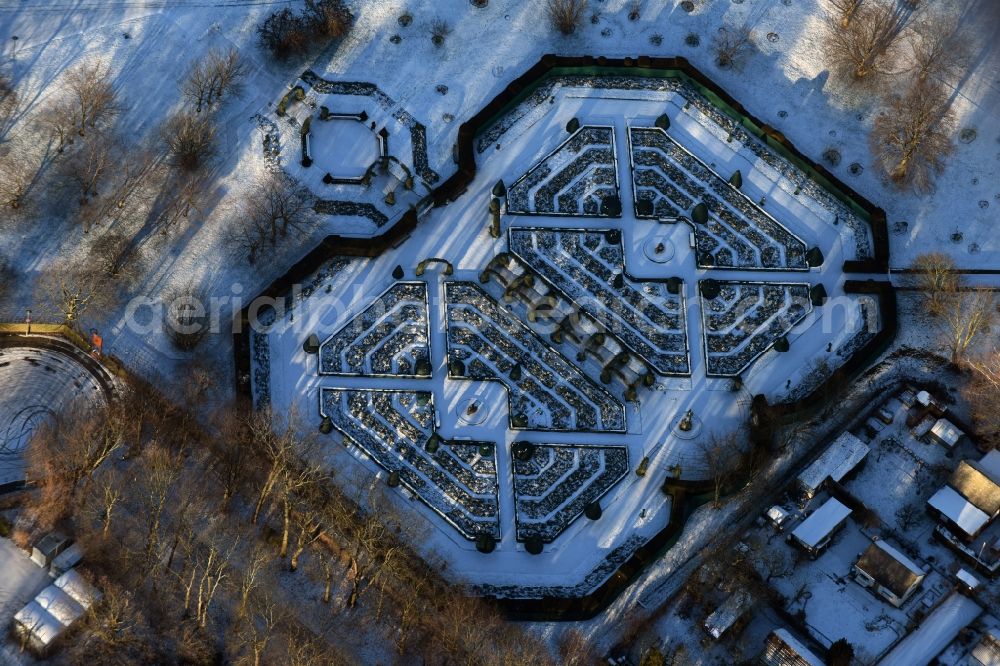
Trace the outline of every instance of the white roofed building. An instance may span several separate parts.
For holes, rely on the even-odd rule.
[[[990,523],[1000,514],[1000,451],[993,450],[978,461],[961,461],[949,479],[948,484],[935,493],[927,502],[928,506],[959,537],[966,541],[972,540]]]
[[[833,441],[816,460],[812,463],[798,476],[797,481],[804,495],[808,498],[812,498],[822,487],[829,480],[839,483],[863,461],[871,450],[866,444],[849,432],[844,432]]]
[[[879,662],[879,666],[927,666],[954,640],[961,630],[970,624],[981,614],[983,609],[969,598],[954,591],[950,596],[934,609],[915,630],[902,639],[888,655]]]
[[[790,536],[791,540],[809,553],[812,557],[816,557],[828,544],[833,535],[844,523],[851,512],[849,508],[834,498],[830,498],[792,531]]]
[[[44,589],[13,617],[14,631],[25,644],[38,654],[44,654],[49,651],[55,641],[78,620],[82,617],[89,608],[103,596],[73,568],[58,577],[53,583]]]
[[[956,445],[964,434],[959,428],[946,419],[940,418],[932,426],[929,434],[932,439],[950,449]]]
[[[732,594],[714,611],[707,617],[704,623],[704,628],[714,639],[718,640],[727,631],[740,621],[752,603],[752,597],[744,591],[740,590]]]

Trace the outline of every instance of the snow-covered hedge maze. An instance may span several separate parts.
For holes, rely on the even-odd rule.
[[[801,195],[811,199],[828,212],[830,219],[850,229],[857,260],[869,259],[874,255],[871,233],[867,223],[850,207],[788,160],[763,143],[744,128],[740,121],[728,115],[707,99],[700,88],[685,77],[652,77],[604,75],[565,75],[548,77],[525,97],[521,103],[506,113],[477,137],[476,148],[479,153],[483,153],[502,140],[507,131],[520,122],[529,122],[548,106],[559,89],[572,88],[618,90],[640,90],[676,93],[698,113],[749,154],[747,158],[771,179],[784,178],[801,188]]]
[[[691,209],[699,203],[706,203],[709,216],[707,224],[693,224],[697,243],[697,262],[700,267],[721,267],[808,270],[805,243],[768,215],[758,206],[659,128],[630,128],[630,134],[637,217],[691,217]],[[639,201],[651,201],[653,214],[640,215]]]
[[[426,282],[397,282],[376,299],[362,312],[322,343],[320,350],[319,374],[344,375],[412,376],[429,374],[430,365],[427,295]]]
[[[322,388],[320,398],[320,410],[347,439],[389,472],[398,472],[400,482],[452,525],[466,538],[471,540],[484,533],[500,540],[495,444],[480,442],[443,442],[431,453],[427,447],[435,422],[432,394],[415,391],[350,390]]]
[[[507,212],[522,214],[591,216],[618,216],[617,212],[602,211],[602,202],[619,199],[618,179],[613,127],[586,126],[581,128],[554,151],[533,167],[512,185],[508,192]]]
[[[512,316],[478,285],[467,282],[447,282],[446,286],[449,372],[452,377],[483,381],[499,381],[508,388],[511,427],[550,430],[585,431],[625,431],[624,406],[520,321]]]
[[[625,276],[623,251],[619,231],[515,228],[510,230],[510,248],[536,272],[562,292],[662,374],[690,374],[683,297],[669,293],[664,283],[634,281]]]
[[[545,542],[551,542],[577,518],[582,514],[587,505],[597,500],[629,472],[627,448],[623,446],[582,446],[538,445],[532,444],[533,450],[530,460],[522,460],[513,455],[513,477],[514,483],[517,538],[523,540],[537,535]]]
[[[736,376],[808,314],[811,309],[808,284],[771,284],[732,282],[719,282],[719,295],[711,299],[702,297],[702,318],[708,375]]]

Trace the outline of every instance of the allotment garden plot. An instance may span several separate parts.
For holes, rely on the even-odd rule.
[[[752,136],[683,77],[562,76],[547,77],[478,134],[473,143],[477,173],[467,191],[445,205],[421,214],[416,227],[376,258],[331,257],[265,329],[250,335],[255,400],[321,431],[336,472],[381,484],[426,523],[429,537],[416,546],[447,562],[449,574],[484,593],[507,597],[582,596],[599,586],[656,535],[675,528],[686,511],[661,489],[673,479],[710,482],[706,441],[747,427],[750,399],[760,393],[774,404],[808,390],[874,336],[881,320],[875,299],[846,291],[842,264],[872,257],[868,223],[851,207]],[[325,82],[313,90],[368,90]]]

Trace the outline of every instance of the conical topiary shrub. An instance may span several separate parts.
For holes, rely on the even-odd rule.
[[[319,429],[322,434],[330,434],[333,429],[333,424],[331,418],[328,416],[324,416],[321,421]]]
[[[499,198],[506,196],[507,190],[505,185],[502,179],[501,179],[494,185],[491,191],[492,195]]]
[[[401,280],[404,276],[404,270],[401,265],[397,265],[394,269],[392,273],[392,277],[396,280]]]
[[[488,554],[494,551],[496,547],[496,541],[492,534],[485,533],[479,533],[476,537],[475,542],[477,551],[486,554]]]
[[[432,454],[437,452],[439,450],[441,443],[441,437],[434,431],[428,439],[424,447],[425,451]]]
[[[788,351],[790,346],[788,341],[787,336],[782,336],[775,340],[773,347],[777,352],[783,353]]]
[[[701,294],[703,297],[710,300],[718,297],[720,290],[719,283],[715,280],[710,278],[700,282],[699,286]]]
[[[729,184],[735,188],[740,189],[743,183],[741,171],[737,169],[731,176],[729,180]]]
[[[572,134],[578,131],[580,127],[580,121],[574,117],[567,122],[566,129],[567,132]]]
[[[400,486],[400,476],[398,471],[392,471],[389,475],[387,481],[387,486],[394,488]]]
[[[529,461],[535,453],[535,446],[528,442],[519,441],[514,443],[512,451],[514,457],[518,460],[525,462]]]
[[[315,333],[309,335],[303,344],[303,351],[308,354],[314,354],[318,353],[320,346],[320,341],[317,335]]]
[[[670,122],[668,116],[664,113],[657,117],[655,121],[655,126],[663,130],[667,130],[670,126]]]
[[[824,258],[822,251],[817,247],[812,247],[807,251],[806,256],[807,264],[811,267],[818,267],[823,264]]]
[[[602,517],[602,509],[598,501],[593,501],[586,505],[584,510],[584,514],[588,519],[596,521]]]
[[[691,216],[692,221],[697,224],[706,224],[708,220],[708,210],[707,205],[703,202],[699,203],[692,209]]]
[[[827,297],[827,293],[824,285],[820,283],[810,288],[810,299],[813,306],[818,307],[823,305]]]
[[[621,202],[618,196],[611,195],[602,199],[600,206],[600,215],[611,217],[616,217],[620,216],[622,211]]]
[[[536,535],[531,535],[524,541],[525,549],[529,554],[538,555],[542,553],[544,548],[544,543],[540,536]]]

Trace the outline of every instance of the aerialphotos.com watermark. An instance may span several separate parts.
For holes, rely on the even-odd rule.
[[[162,298],[135,297],[128,303],[118,327],[140,336],[151,335],[162,329],[169,335],[199,337],[211,334],[240,334],[247,329],[265,335],[277,327],[293,334],[331,333],[361,311],[367,311],[369,321],[393,322],[395,316],[381,300],[371,298],[372,290],[359,285],[324,294],[322,311],[300,308],[304,299],[316,294],[315,287],[296,284],[284,297],[259,296],[245,302],[241,283],[233,283],[229,295],[205,297],[188,292]],[[550,296],[528,303],[518,301],[532,330],[546,336],[569,325],[582,333],[602,332],[629,337],[637,333],[650,338],[665,329],[652,323],[659,312],[651,302],[633,305],[617,301],[610,306],[590,296],[573,301],[563,298],[554,306]],[[822,298],[822,305],[812,305],[809,299],[794,297],[777,312],[754,326],[754,330],[771,329],[816,329],[824,335],[833,336],[846,330],[858,333],[876,334],[879,330],[878,316],[864,316],[877,310],[860,307],[858,296],[835,295]],[[729,309],[727,317],[738,327],[751,320],[759,301],[747,298]],[[695,289],[688,283],[682,313],[700,322],[701,317],[694,311],[712,300],[690,295]],[[428,296],[430,309],[444,311],[446,304],[441,290],[431,288]],[[625,328],[626,318],[617,316],[625,307],[637,316],[628,317],[630,329]]]

